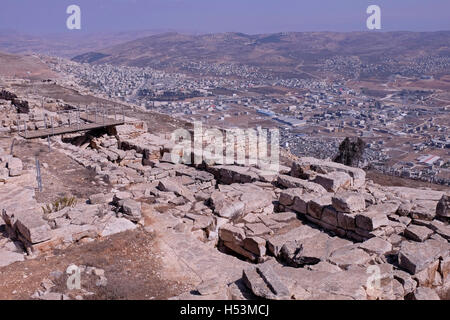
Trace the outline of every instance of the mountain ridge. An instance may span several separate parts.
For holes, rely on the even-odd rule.
[[[428,32],[406,32],[352,32],[348,33],[330,32],[286,32],[250,35],[242,33],[225,33],[194,35],[175,33],[174,32],[148,36],[94,51],[94,53],[107,55],[93,61],[86,61],[86,53],[73,57],[73,61],[100,64],[106,63],[110,64],[140,67],[163,65],[164,66],[178,66],[190,62],[195,62],[245,64],[270,69],[276,68],[284,72],[301,64],[306,70],[313,69],[327,59],[338,57],[357,57],[365,64],[376,63],[386,59],[405,60],[430,56],[450,56],[450,31]]]

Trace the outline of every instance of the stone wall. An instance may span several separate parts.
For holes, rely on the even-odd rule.
[[[300,158],[290,167],[282,167],[279,173],[255,166],[205,164],[199,167],[172,162],[173,142],[148,131],[141,121],[128,119],[126,125],[117,127],[116,131],[96,137],[85,137],[76,145],[56,141],[54,146],[81,165],[92,170],[101,179],[113,187],[110,194],[95,194],[90,197],[89,203],[47,214],[35,208],[23,215],[10,190],[3,196],[11,200],[2,203],[4,222],[11,232],[11,238],[38,251],[86,239],[94,239],[145,225],[144,212],[170,216],[173,224],[166,230],[196,238],[211,248],[249,262],[239,278],[231,279],[225,285],[230,298],[258,297],[268,299],[421,299],[447,298],[450,286],[449,270],[450,240],[448,192],[394,187],[383,187],[366,180],[364,171],[334,163],[311,158]],[[367,285],[369,270],[374,265],[380,273],[382,286],[375,290]],[[11,167],[5,165],[9,175],[15,161],[10,159]],[[35,205],[32,194],[23,193]],[[187,293],[184,298],[195,298]]]

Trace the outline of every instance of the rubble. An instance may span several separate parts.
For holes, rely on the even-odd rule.
[[[123,201],[122,207],[125,217],[132,221],[137,222],[141,219],[141,203],[138,202],[130,199],[127,199]]]
[[[426,287],[419,287],[412,295],[413,300],[440,300],[439,296],[431,289]]]
[[[243,271],[243,278],[244,282],[255,295],[262,298],[273,300],[283,300],[290,299],[290,294],[288,288],[279,280],[277,276],[273,271],[268,265],[261,265],[257,267],[252,267]]]
[[[55,248],[63,249],[72,243],[90,241],[140,227],[153,230],[146,221],[147,217],[164,216],[168,222],[164,229],[179,241],[180,251],[185,237],[193,238],[205,250],[200,254],[187,251],[180,253],[188,264],[195,259],[199,270],[205,270],[194,289],[204,298],[227,295],[237,299],[259,298],[268,299],[427,299],[445,295],[449,280],[449,253],[448,196],[445,192],[397,187],[382,187],[367,181],[363,170],[309,157],[296,159],[290,168],[283,167],[279,172],[272,172],[256,166],[214,164],[189,165],[172,161],[173,143],[164,137],[148,132],[144,122],[132,119],[112,133],[80,139],[81,147],[60,141],[54,145],[80,165],[92,170],[98,180],[111,186],[111,192],[91,194],[85,202],[53,212],[44,212],[36,201],[33,188],[18,184],[17,179],[30,179],[21,160],[0,152],[0,204],[5,238],[0,237],[0,258],[2,266],[23,261],[25,254],[39,254]],[[381,287],[374,290],[367,285],[371,267],[380,268],[383,280]],[[45,290],[35,296],[40,299],[66,299],[62,294]],[[209,256],[230,257],[234,263],[226,267]],[[225,268],[228,278],[217,284],[210,280]],[[108,282],[100,277],[97,285],[103,286]]]
[[[58,270],[51,272],[49,277],[42,280],[38,289],[29,297],[34,300],[84,300],[84,298],[93,295],[93,293],[81,288],[81,279],[86,278],[95,279],[95,283],[97,287],[106,286],[108,281],[105,275],[105,270],[91,266],[81,265],[80,266],[70,265],[80,274],[80,288],[76,288],[78,287],[70,288],[67,284],[67,288],[61,292],[57,292],[58,287],[55,283],[63,277],[63,273]],[[59,287],[60,291],[61,287]]]

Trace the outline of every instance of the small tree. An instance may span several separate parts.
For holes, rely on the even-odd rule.
[[[334,163],[335,162],[341,163],[348,166],[357,166],[363,155],[366,145],[366,143],[360,138],[355,139],[351,139],[346,137],[339,147],[339,152],[334,159]]]

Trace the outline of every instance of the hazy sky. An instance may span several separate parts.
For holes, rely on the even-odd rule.
[[[150,29],[206,33],[235,31],[249,33],[262,33],[288,31],[351,31],[366,30],[366,8],[372,4],[380,5],[382,14],[382,31],[404,30],[421,31],[450,30],[450,0],[444,0],[262,0],[93,0],[1,0],[0,21],[0,29],[10,29],[28,33],[94,32],[123,31]],[[66,8],[72,4],[80,5],[82,15],[82,31],[69,31],[66,27]]]

